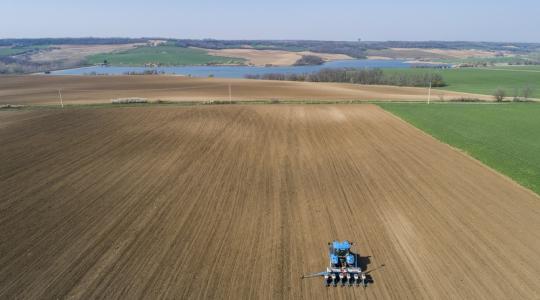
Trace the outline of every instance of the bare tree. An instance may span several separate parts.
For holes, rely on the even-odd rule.
[[[493,95],[496,101],[498,102],[502,102],[504,99],[506,95],[506,94],[505,90],[501,89],[502,88],[498,88],[494,91]]]
[[[518,92],[520,92],[518,88],[516,87],[515,86],[513,93],[513,101],[516,102],[520,101],[519,95],[520,93]]]
[[[522,95],[524,99],[528,99],[533,92],[533,88],[531,86],[527,84],[522,90]]]
[[[365,84],[369,85],[378,84],[387,85],[406,86],[425,87],[431,82],[433,87],[439,87],[446,86],[442,76],[438,74],[421,73],[415,74],[399,74],[385,73],[380,69],[366,69],[338,68],[332,69],[326,68],[313,73],[295,74],[273,73],[258,75],[246,75],[245,78],[252,79],[280,80],[297,81],[324,82],[344,82],[358,84]]]
[[[438,96],[440,101],[443,102],[444,102],[444,100],[445,94],[443,93],[439,93]]]

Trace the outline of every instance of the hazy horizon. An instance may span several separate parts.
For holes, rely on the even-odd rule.
[[[243,0],[235,0],[224,3],[212,0],[192,2],[157,0],[151,2],[122,0],[112,3],[102,0],[82,3],[63,0],[42,2],[34,0],[8,0],[3,6],[3,14],[0,20],[0,38],[129,37],[152,37],[182,39],[263,40],[307,40],[354,41],[360,38],[364,41],[463,41],[516,43],[521,42],[540,43],[540,35],[536,29],[540,27],[540,19],[536,16],[540,9],[540,4],[532,0],[520,0],[509,2],[478,0],[474,2],[462,0],[456,0],[451,3],[416,0],[400,3],[382,0],[372,4],[349,0],[334,1],[330,4],[319,0],[309,1],[292,1],[276,0],[271,3],[259,3]]]
[[[203,37],[199,38],[193,37],[194,38],[176,37],[154,36],[61,36],[53,37],[49,36],[33,37],[0,37],[0,39],[10,40],[13,39],[17,40],[32,39],[84,39],[88,38],[105,39],[140,39],[185,40],[209,40],[232,41],[257,41],[255,40],[264,41],[313,41],[346,42],[354,42],[358,40],[351,40],[311,39],[263,39],[259,38],[243,39],[231,39],[221,38]],[[361,40],[361,42],[455,42],[488,43],[493,43],[536,44],[540,44],[540,42],[532,41],[516,41],[494,40],[490,41],[484,40],[405,40]]]

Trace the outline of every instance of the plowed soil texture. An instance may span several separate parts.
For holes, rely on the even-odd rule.
[[[269,105],[233,106],[164,107],[17,111],[0,111],[0,299],[108,298],[225,299],[346,299],[538,299],[540,295],[540,199],[534,194],[460,152],[436,140],[381,109],[371,105]],[[373,282],[367,287],[325,287],[321,278],[301,279],[302,274],[324,270],[328,263],[327,242],[337,239],[354,241],[353,250],[360,254],[362,267],[377,269],[370,274]]]
[[[423,88],[333,83],[276,81],[236,79],[208,78],[191,78],[179,76],[156,75],[144,76],[140,75],[128,76],[47,76],[33,75],[31,76],[0,76],[0,104],[15,104],[38,105],[49,104],[60,105],[60,98],[66,104],[111,103],[112,99],[122,98],[146,98],[151,101],[161,100],[174,101],[222,101],[285,100],[292,101],[323,100],[328,101],[351,100],[370,101],[379,100],[418,101],[428,100],[428,89]],[[435,101],[442,98],[446,100],[465,98],[476,98],[486,100],[492,100],[492,96],[470,94],[455,92],[433,90],[431,99]]]

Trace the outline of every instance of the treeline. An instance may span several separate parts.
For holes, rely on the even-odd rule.
[[[494,67],[499,62],[495,59],[488,59],[486,60],[480,60],[476,61],[472,60],[464,63],[457,64],[456,67],[463,68],[470,68],[475,67],[473,68],[482,67]],[[538,60],[527,58],[511,58],[513,59],[506,60],[505,63],[511,66],[514,65],[518,66],[521,65],[540,65],[540,60]]]
[[[13,74],[23,74],[34,73],[47,72],[51,70],[69,69],[81,66],[83,64],[82,61],[59,61],[43,62],[39,62],[39,63],[26,61],[24,62],[8,62],[8,63],[0,61],[0,75]]]
[[[166,72],[154,69],[152,70],[135,71],[127,72],[122,73],[125,75],[153,75],[166,74],[164,73]]]
[[[475,49],[479,50],[502,51],[518,52],[522,53],[527,52],[531,52],[540,49],[540,43],[515,43],[493,42],[481,42],[459,41],[392,41],[374,42],[367,41],[363,42],[360,42],[362,46],[368,49],[374,49],[378,50],[390,48],[415,48],[434,49],[432,48],[441,49]]]
[[[400,86],[423,87],[429,86],[430,81],[433,87],[440,87],[447,86],[441,74],[433,73],[386,73],[379,69],[323,69],[314,73],[295,74],[271,73],[259,75],[246,75],[245,78],[250,79],[276,80],[289,81],[324,82],[330,82],[347,83],[371,85],[387,85]]]
[[[508,65],[540,65],[540,61],[536,60],[524,59],[519,59],[521,60],[516,60],[510,61],[509,60]]]
[[[15,46],[24,47],[31,46],[54,45],[96,45],[117,44],[140,43],[145,43],[151,39],[147,38],[93,38],[48,38],[26,39],[0,39],[0,46]]]
[[[296,61],[294,65],[297,66],[320,65],[321,65],[325,62],[321,57],[313,55],[303,55],[301,58]]]
[[[535,90],[532,85],[527,84],[522,87],[521,88],[517,87],[514,88],[512,96],[512,101],[517,102],[529,101],[529,98],[534,94],[534,90]],[[493,95],[496,101],[499,102],[505,101],[505,99],[508,95],[507,91],[501,88],[497,88],[493,93]]]
[[[212,39],[196,40],[189,40],[177,40],[173,43],[180,47],[194,47],[210,49],[226,49],[250,47],[259,50],[280,50],[297,52],[304,51],[309,51],[319,53],[327,53],[344,54],[356,58],[366,58],[365,48],[357,42],[345,41],[321,41],[299,40],[216,40]]]
[[[0,75],[11,74],[21,74],[45,72],[52,70],[67,69],[82,66],[84,61],[80,60],[62,60],[40,61],[32,61],[32,55],[39,51],[38,48],[26,47],[21,49],[21,51],[13,55],[0,56]]]
[[[448,69],[452,67],[452,65],[448,64],[442,64],[444,63],[438,64],[424,64],[421,63],[417,64],[410,64],[410,68],[421,69]]]
[[[357,58],[364,58],[366,55],[366,50],[379,50],[391,48],[419,48],[430,49],[434,48],[441,49],[472,49],[496,51],[507,51],[519,53],[527,53],[540,50],[540,43],[511,43],[489,42],[447,41],[386,41],[382,42],[378,41],[329,41],[297,40],[217,40],[213,39],[195,40],[189,40],[174,40],[175,44],[181,47],[197,47],[211,49],[223,49],[249,47],[256,49],[263,50],[309,51],[323,53],[332,53],[345,54]]]
[[[83,65],[83,61],[72,61],[62,60],[42,62],[20,61],[8,62],[4,62],[0,60],[0,75],[13,74],[24,74],[35,73],[48,72],[54,70],[69,69],[79,67]]]
[[[392,48],[417,48],[460,49],[470,49],[519,52],[523,53],[537,51],[540,47],[540,43],[515,43],[493,42],[447,41],[328,41],[304,40],[224,40],[208,39],[198,40],[186,39],[150,38],[99,38],[87,37],[85,38],[49,38],[27,39],[0,39],[0,46],[15,46],[58,45],[64,44],[71,45],[75,44],[82,45],[92,45],[138,43],[144,43],[154,39],[165,40],[178,46],[183,47],[197,47],[211,49],[218,49],[239,48],[248,46],[257,49],[265,50],[310,51],[322,53],[336,53],[349,55],[358,58],[364,58],[366,49],[378,50]]]

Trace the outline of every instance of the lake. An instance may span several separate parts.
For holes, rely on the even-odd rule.
[[[88,75],[93,74],[122,75],[131,72],[136,72],[141,73],[147,70],[156,70],[167,74],[182,75],[197,77],[207,77],[212,76],[222,78],[243,78],[247,75],[259,75],[271,73],[298,74],[316,72],[324,68],[409,68],[411,65],[402,60],[341,60],[328,62],[322,65],[308,66],[263,67],[241,66],[177,66],[149,68],[150,67],[126,67],[104,66],[96,66],[54,71],[50,74],[57,75]]]

